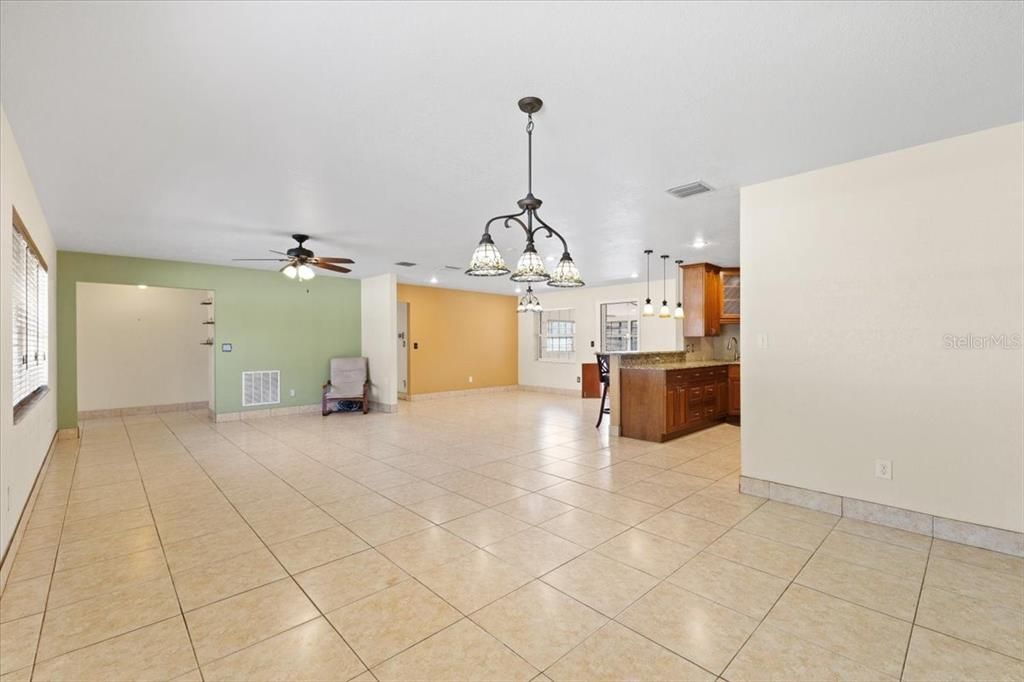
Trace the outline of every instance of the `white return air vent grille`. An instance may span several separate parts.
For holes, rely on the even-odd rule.
[[[665,190],[670,194],[681,199],[695,195],[711,191],[713,189],[702,181],[697,181]]]
[[[261,371],[242,371],[242,407],[270,405],[280,403],[280,370],[263,370]]]

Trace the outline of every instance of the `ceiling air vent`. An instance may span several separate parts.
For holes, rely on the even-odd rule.
[[[694,182],[671,188],[665,191],[677,198],[681,199],[711,191],[711,187],[701,181]]]
[[[401,261],[394,263],[397,266],[409,268],[407,267],[413,267],[418,264],[412,262],[404,261]]]

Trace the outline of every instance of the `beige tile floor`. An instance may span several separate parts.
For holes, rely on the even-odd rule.
[[[740,429],[726,424],[664,445],[614,438],[592,427],[595,403],[531,393],[501,393],[480,397],[403,404],[398,415],[301,415],[215,425],[188,412],[86,421],[80,441],[59,441],[0,602],[0,680],[531,680],[1019,680],[1024,677],[1024,560],[737,494]]]

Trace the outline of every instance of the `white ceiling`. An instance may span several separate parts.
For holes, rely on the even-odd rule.
[[[515,102],[524,94],[542,97],[546,106],[536,117],[534,191],[545,203],[541,214],[564,233],[586,280],[593,285],[621,280],[640,270],[645,246],[688,260],[738,263],[739,186],[1024,119],[1024,4],[1019,2],[789,3],[202,3],[4,2],[2,6],[1,98],[61,249],[227,264],[291,246],[289,233],[308,232],[318,254],[353,256],[358,278],[395,270],[391,263],[405,259],[422,265],[399,273],[403,280],[423,283],[436,274],[442,285],[510,292],[514,283],[443,270],[444,264],[465,267],[487,218],[514,210],[525,191],[525,121]],[[683,201],[664,190],[700,178],[717,191]],[[524,240],[502,229],[495,240],[513,263]],[[712,243],[701,251],[688,246],[698,236]],[[542,253],[558,256],[555,246],[541,239]]]

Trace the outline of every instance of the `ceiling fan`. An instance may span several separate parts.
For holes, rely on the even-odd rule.
[[[319,257],[302,245],[309,239],[309,235],[299,234],[293,234],[292,238],[298,242],[298,246],[289,249],[285,252],[271,250],[271,252],[286,257],[282,258],[245,258],[231,259],[235,261],[285,262],[287,264],[279,271],[291,280],[297,278],[301,281],[312,279],[315,275],[312,268],[316,267],[333,272],[350,273],[350,269],[339,264],[354,264],[353,260],[348,258],[328,257]]]

